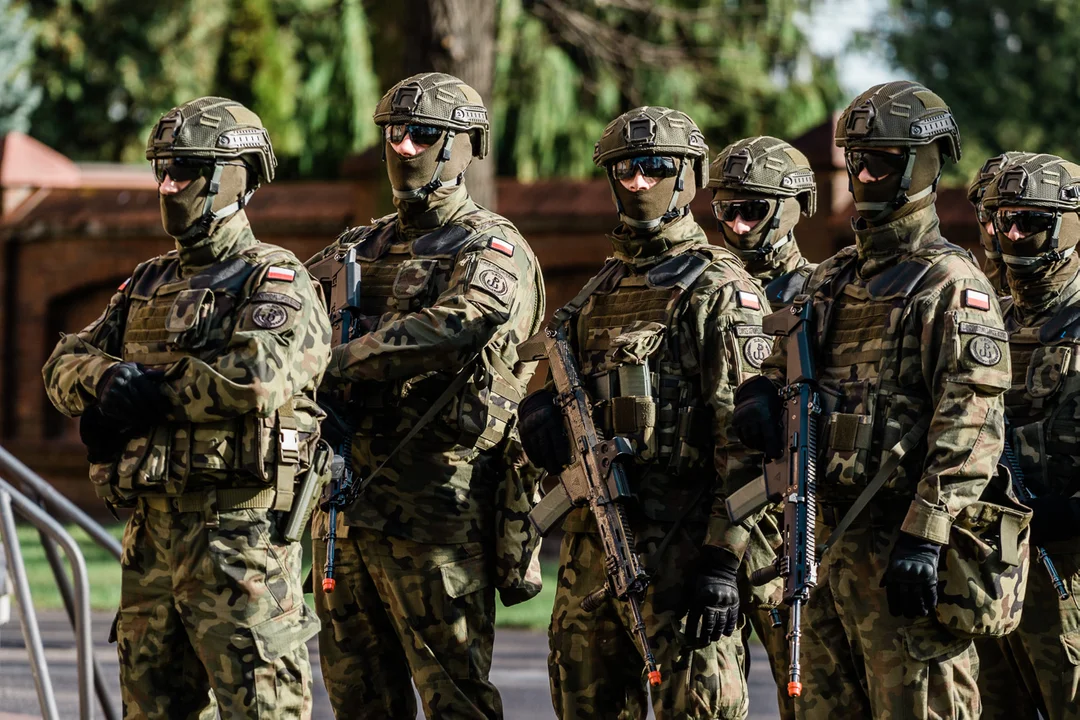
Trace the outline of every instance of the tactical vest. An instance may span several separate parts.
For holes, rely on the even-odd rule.
[[[396,229],[396,215],[383,216],[372,225],[348,230],[337,240],[341,248],[355,247],[361,270],[360,310],[365,319],[362,324],[371,331],[397,316],[431,307],[447,287],[460,255],[485,238],[487,231],[499,225],[517,230],[508,220],[481,208],[412,241],[400,241]],[[524,396],[525,384],[491,347],[502,336],[496,335],[483,352],[462,392],[448,404],[431,430],[443,441],[487,451],[499,443],[516,416],[517,407]],[[364,434],[376,437],[403,435],[453,380],[454,373],[438,372],[398,381],[359,383],[353,388],[363,409],[358,429]]]
[[[951,255],[967,255],[963,249],[940,239],[916,251],[910,258],[886,269],[864,282],[856,279],[857,256],[852,248],[826,274],[814,295],[819,382],[824,391],[820,395],[824,413],[819,446],[818,486],[824,502],[843,503],[853,501],[874,475],[882,459],[882,453],[890,449],[925,416],[934,412],[933,400],[920,381],[917,385],[902,376],[901,361],[905,351],[903,325],[905,309],[934,265]],[[921,442],[882,489],[885,497],[892,490],[908,494],[921,475],[921,460],[925,455],[925,440]]]
[[[797,296],[804,293],[807,282],[816,265],[812,264],[806,264],[791,271],[778,276],[765,285],[765,293],[770,305],[774,312],[790,305]]]
[[[1012,310],[1006,312],[1006,326],[1008,330],[1013,373],[1011,389],[1005,395],[1006,412],[1010,423],[1009,437],[1028,483],[1035,494],[1072,495],[1076,489],[1076,470],[1080,463],[1080,307],[1072,305],[1062,308],[1040,327],[1024,327],[1019,325]]]
[[[259,417],[253,412],[225,420],[202,423],[160,423],[147,435],[130,440],[118,463],[91,467],[91,477],[99,493],[110,494],[109,501],[124,503],[141,494],[179,495],[186,491],[215,486],[254,486],[273,483],[286,510],[298,465],[307,467],[317,436],[321,412],[311,397],[297,394],[268,418]],[[231,337],[245,303],[259,298],[252,292],[272,263],[294,260],[289,252],[272,246],[256,245],[238,256],[213,265],[190,277],[180,278],[180,259],[174,255],[141,266],[122,291],[127,297],[127,314],[122,346],[122,359],[161,370],[189,356],[212,363]]]

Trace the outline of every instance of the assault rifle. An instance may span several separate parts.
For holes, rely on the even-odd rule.
[[[557,393],[556,405],[560,408],[573,449],[574,460],[558,475],[559,484],[546,494],[530,514],[530,519],[543,537],[575,507],[588,506],[596,522],[605,556],[606,583],[582,600],[582,607],[588,612],[595,610],[609,597],[628,603],[633,626],[631,630],[643,649],[648,682],[654,686],[661,684],[661,674],[651,650],[641,613],[641,604],[650,579],[634,550],[634,539],[627,519],[625,504],[631,495],[622,462],[633,454],[628,441],[618,436],[604,441],[598,436],[593,420],[591,404],[584,389],[566,337],[566,323],[548,326],[545,331],[526,342],[519,353],[524,357],[539,357],[538,346],[542,341]]]
[[[732,522],[739,522],[769,503],[784,500],[783,548],[774,565],[757,570],[750,576],[753,584],[762,585],[778,577],[784,578],[784,602],[791,606],[788,635],[790,659],[788,693],[792,698],[802,694],[800,655],[801,631],[801,611],[817,581],[817,562],[815,541],[816,509],[816,468],[818,427],[821,411],[817,389],[812,351],[813,307],[809,296],[802,295],[788,308],[769,315],[763,321],[763,332],[782,337],[787,344],[787,384],[780,392],[783,403],[785,453],[780,459],[765,462],[763,476],[732,494],[727,500],[727,509]]]
[[[1005,420],[1006,436],[1002,458],[1011,478],[1011,485],[1020,503],[1026,505],[1035,498],[1035,494],[1027,487],[1024,475],[1017,457],[1008,437],[1009,422]],[[1069,599],[1070,594],[1055,565],[1044,548],[1039,546],[1035,546],[1036,555],[1048,574],[1053,585],[1059,597],[1063,601]]]
[[[359,335],[360,267],[357,262],[355,247],[328,256],[313,265],[308,271],[319,281],[327,302],[331,325],[336,335],[335,344],[345,344]],[[335,571],[337,560],[337,517],[339,512],[347,507],[353,501],[357,487],[357,483],[348,460],[351,440],[346,432],[345,437],[334,450],[334,456],[331,462],[331,484],[327,506],[328,514],[327,551],[322,588],[327,593],[333,592],[336,586]]]

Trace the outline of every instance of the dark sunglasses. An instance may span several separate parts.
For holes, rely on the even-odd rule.
[[[873,178],[882,178],[891,174],[901,172],[905,169],[908,161],[907,153],[893,154],[878,150],[866,149],[854,149],[845,151],[845,160],[848,172],[856,177],[864,167]]]
[[[982,226],[993,220],[993,213],[986,209],[981,202],[976,204],[976,214],[977,220]]]
[[[1044,211],[1028,210],[1021,210],[1017,211],[999,211],[993,215],[994,227],[1001,234],[1007,234],[1014,224],[1020,232],[1026,235],[1034,234],[1050,230],[1053,226],[1057,218],[1057,213]]]
[[[644,177],[665,178],[674,177],[677,173],[677,165],[674,157],[664,156],[641,156],[617,161],[612,168],[616,178],[622,180],[629,180],[634,178],[639,170]]]
[[[166,175],[175,182],[182,182],[191,181],[201,177],[209,177],[213,173],[214,162],[208,159],[184,157],[174,157],[176,158],[156,159],[151,162],[156,180],[160,184],[164,182]]]
[[[760,221],[766,218],[770,211],[770,202],[762,199],[755,199],[751,200],[717,200],[712,203],[714,216],[720,221],[733,222],[737,216],[741,216],[744,221],[751,222]]]
[[[386,126],[386,139],[395,144],[402,142],[407,134],[411,137],[413,144],[430,146],[438,141],[444,131],[440,128],[432,126],[415,124],[395,124]]]

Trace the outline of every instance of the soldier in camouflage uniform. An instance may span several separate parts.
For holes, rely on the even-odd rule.
[[[1080,236],[1080,165],[1048,154],[1025,154],[1012,159],[990,182],[982,199],[992,218],[1013,297],[1004,309],[1012,362],[1012,386],[1005,398],[1010,440],[1034,499],[1029,503],[1033,511],[1031,542],[1047,550],[1071,596],[1062,601],[1042,566],[1032,563],[1020,626],[1001,641],[1020,675],[1013,682],[1021,681],[1047,720],[1080,718],[1080,525],[1080,481],[1076,470],[1080,461],[1080,258],[1076,251]]]
[[[284,541],[280,527],[293,501],[294,483],[310,462],[322,415],[313,396],[329,358],[330,331],[320,292],[291,252],[256,241],[243,209],[259,184],[272,181],[276,164],[268,136],[258,117],[239,103],[206,96],[165,113],[150,135],[146,153],[157,175],[164,229],[176,239],[176,250],[140,264],[116,292],[102,315],[80,333],[63,336],[42,371],[49,398],[62,413],[81,417],[81,435],[88,448],[94,489],[111,505],[135,508],[123,535],[121,600],[115,628],[126,718],[214,718],[209,688],[223,717],[311,717],[311,676],[305,642],[318,631],[318,621],[302,601],[300,545]]]
[[[713,189],[713,212],[727,247],[745,262],[747,271],[763,285],[772,310],[778,310],[789,305],[792,299],[803,292],[806,281],[816,267],[803,257],[795,240],[794,229],[801,215],[812,216],[816,208],[816,182],[808,161],[802,153],[784,141],[768,136],[759,136],[736,141],[720,152],[711,165],[709,187]],[[744,645],[748,653],[751,630],[755,631],[766,649],[773,676],[777,684],[780,713],[784,720],[794,718],[794,703],[787,693],[789,653],[785,630],[788,626],[788,607],[781,604],[780,583],[770,583],[762,587],[753,586],[748,577],[753,571],[773,564],[776,550],[782,546],[782,511],[764,514],[750,538],[740,583],[743,610],[750,621],[743,628]]]
[[[636,454],[626,470],[634,497],[629,518],[643,562],[651,577],[642,608],[647,633],[661,669],[662,682],[651,698],[656,718],[744,718],[748,709],[742,644],[735,633],[738,614],[737,570],[746,545],[730,547],[713,522],[724,513],[725,480],[740,485],[760,472],[760,455],[748,454],[732,437],[730,424],[734,387],[756,371],[771,345],[760,329],[768,304],[761,289],[732,252],[711,245],[687,207],[697,190],[707,185],[707,147],[699,130],[685,113],[659,107],[644,107],[625,113],[608,125],[596,146],[593,160],[607,172],[621,223],[609,236],[615,256],[560,314],[574,317],[570,335],[580,370],[593,401],[598,433],[631,439]],[[628,633],[631,623],[625,603],[611,599],[589,613],[581,601],[605,582],[605,560],[595,523],[587,509],[575,509],[565,520],[557,590],[550,630],[549,670],[555,714],[564,719],[645,717],[650,702],[640,664],[627,658],[643,655]],[[547,468],[545,429],[532,427],[531,415],[522,414],[522,439],[531,460]]]
[[[968,190],[968,198],[975,210],[979,227],[980,243],[983,249],[985,258],[982,268],[988,279],[997,291],[999,296],[1007,296],[1009,292],[1006,276],[1006,270],[989,212],[984,208],[983,197],[986,189],[990,182],[1004,166],[1028,154],[1016,151],[1011,151],[993,157],[987,160],[977,173]]]
[[[1003,447],[1002,393],[1008,386],[1010,365],[1000,312],[991,287],[965,251],[941,238],[934,202],[943,156],[960,157],[959,133],[942,98],[914,82],[898,81],[873,87],[851,102],[836,124],[836,144],[844,149],[856,210],[856,243],[818,266],[808,284],[817,318],[814,338],[822,408],[817,480],[820,524],[833,529],[879,472],[885,481],[837,543],[825,554],[804,617],[804,690],[795,707],[799,718],[934,717],[971,718],[978,717],[977,657],[971,640],[952,634],[938,619],[938,561],[957,515],[981,496]],[[765,361],[764,376],[740,387],[734,422],[746,443],[776,456],[782,451],[777,386],[785,382],[785,343]]]
[[[518,361],[517,345],[539,330],[546,295],[534,252],[508,220],[473,203],[462,179],[470,161],[488,153],[488,115],[479,93],[453,76],[428,72],[399,81],[379,101],[373,120],[384,132],[384,153],[397,212],[348,231],[307,264],[311,267],[354,247],[361,267],[361,314],[367,333],[334,348],[326,382],[329,388],[351,387],[352,467],[360,479],[372,473],[454,379],[465,372],[468,383],[437,416],[395,454],[343,517],[338,529],[337,588],[328,594],[321,589],[326,553],[327,515],[319,512],[313,524],[316,607],[324,626],[319,638],[324,679],[337,717],[406,718],[415,716],[414,681],[428,717],[501,718],[500,694],[488,679],[494,633],[495,593],[502,562],[496,547],[524,543],[528,534],[528,489],[504,486],[504,460],[513,455],[515,411],[536,363]],[[504,604],[523,601],[539,590],[539,577],[532,577],[521,587],[499,586]],[[508,519],[500,508],[516,505],[522,512]]]

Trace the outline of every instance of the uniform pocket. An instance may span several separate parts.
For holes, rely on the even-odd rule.
[[[398,310],[407,310],[423,298],[434,276],[434,272],[438,265],[438,259],[422,258],[414,258],[401,263],[392,286],[393,297],[398,301]]]
[[[1066,662],[1073,667],[1080,666],[1080,630],[1070,632],[1062,634],[1059,638],[1063,648]]]
[[[210,321],[214,311],[214,293],[207,288],[185,290],[179,293],[171,306],[165,322],[165,328],[168,333],[168,342],[170,346],[186,349],[196,349],[202,347],[209,337]]]
[[[320,621],[308,608],[306,604],[301,604],[292,610],[258,623],[249,629],[255,646],[260,658],[266,662],[273,662],[298,648],[320,631]]]
[[[460,598],[483,589],[490,585],[490,574],[487,568],[487,561],[484,555],[478,556],[442,565],[439,569],[444,587],[448,596],[452,598]]]
[[[1064,368],[1068,367],[1073,348],[1065,346],[1056,347],[1039,347],[1033,353],[1028,369],[1026,380],[1026,387],[1030,395],[1035,398],[1047,397],[1057,391],[1060,386],[1064,373]]]

